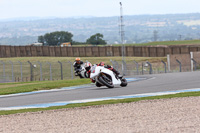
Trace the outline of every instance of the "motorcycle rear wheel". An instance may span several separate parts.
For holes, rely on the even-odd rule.
[[[80,73],[79,76],[80,78],[84,78]]]

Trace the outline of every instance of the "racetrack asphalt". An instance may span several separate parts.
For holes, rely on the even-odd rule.
[[[161,92],[166,91],[170,91],[195,88],[200,88],[200,72],[184,72],[180,73],[170,73],[164,74],[146,75],[142,75],[127,77],[128,78],[134,77],[135,78],[146,78],[146,80],[142,80],[131,82],[130,81],[127,87],[122,87],[112,88],[102,87],[98,88],[95,86],[90,86],[82,88],[73,89],[69,90],[65,89],[57,91],[48,91],[43,93],[39,93],[23,95],[15,95],[7,97],[0,97],[0,107],[5,107],[20,106],[36,104],[47,103],[57,102],[64,101],[80,100],[85,99],[99,98],[106,97],[111,97],[125,95],[141,94],[146,93]]]

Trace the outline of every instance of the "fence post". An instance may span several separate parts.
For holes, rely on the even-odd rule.
[[[122,67],[123,67],[122,71],[123,75],[127,75],[127,70],[126,63],[123,59],[122,62]]]
[[[138,76],[139,74],[139,65],[137,61],[136,63],[135,59],[133,62],[136,64],[137,74]]]
[[[52,82],[52,74],[51,63],[49,62],[46,63],[49,64],[50,68],[50,79]]]
[[[144,70],[144,65],[142,61],[142,75],[144,75],[144,71],[143,68]]]
[[[61,68],[61,80],[63,80],[63,69],[62,64],[59,60],[58,63],[60,64]]]
[[[4,83],[6,79],[5,68],[5,63],[2,61],[0,61],[3,65],[3,79]]]
[[[152,64],[150,62],[146,61],[146,62],[150,67],[149,74],[152,74],[153,70],[152,69]]]
[[[71,66],[71,76],[72,80],[74,78],[73,75],[74,77],[73,70],[73,63],[69,61],[68,62]]]
[[[166,74],[167,72],[166,63],[162,60],[161,62],[164,64],[165,72]]]
[[[168,68],[168,72],[172,71],[170,69],[170,55],[168,53],[167,58]]]
[[[193,63],[194,65],[193,59],[192,61],[194,54],[193,56],[193,52],[190,52],[191,64],[191,70],[193,73]]]
[[[119,67],[119,65],[117,61],[116,60],[114,61],[116,66],[116,70],[118,71]]]
[[[13,66],[13,62],[11,61],[8,62],[11,64],[12,68],[12,82],[14,82],[14,73]]]
[[[40,66],[40,81],[43,81],[43,76],[42,69],[42,65],[38,60],[38,62]]]
[[[197,68],[197,63],[192,57],[191,61],[192,60],[195,66],[195,72]],[[193,71],[193,68],[192,69]]]
[[[181,62],[177,59],[176,60],[179,64],[180,72],[182,72],[182,66]]]
[[[18,63],[20,63],[21,75],[21,80],[23,83],[23,79],[22,66],[22,62],[18,61]]]
[[[115,68],[116,70],[115,64],[110,58],[110,62],[112,63],[113,68]]]
[[[33,66],[31,62],[29,60],[28,62],[30,65],[30,72],[31,76],[30,80],[33,81],[34,77],[33,79]]]

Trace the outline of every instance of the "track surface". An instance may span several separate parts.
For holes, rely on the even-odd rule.
[[[147,78],[147,80],[136,81],[134,82],[130,82],[127,87],[121,88],[123,87],[114,88],[110,89],[105,87],[98,88],[94,86],[85,88],[81,88],[72,90],[65,90],[50,92],[32,94],[15,96],[4,97],[0,97],[0,107],[6,107],[19,106],[35,104],[47,103],[63,101],[67,101],[78,100],[96,98],[109,97],[135,94],[150,93],[157,92],[170,91],[183,89],[200,88],[200,72],[186,72],[182,73],[174,73],[162,74],[152,75],[136,76],[134,77],[141,78]]]

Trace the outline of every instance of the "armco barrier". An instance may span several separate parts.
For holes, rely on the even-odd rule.
[[[0,56],[1,58],[12,57],[34,57],[39,56],[60,57],[79,57],[77,56],[84,57],[97,57],[116,56],[121,56],[121,46],[102,46],[98,47],[96,46],[76,47],[62,47],[42,46],[0,46]],[[167,55],[168,54],[188,54],[191,52],[195,52],[200,51],[200,46],[126,46],[125,53],[126,56],[147,57],[163,57]]]

